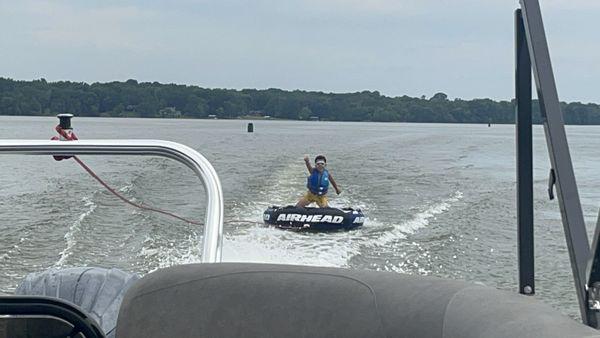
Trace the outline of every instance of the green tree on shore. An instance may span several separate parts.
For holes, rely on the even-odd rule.
[[[144,82],[140,83],[132,78],[124,82],[96,83],[91,84],[64,81],[48,82],[44,79],[29,81],[18,81],[0,77],[0,115],[53,115],[58,113],[69,112],[84,116],[191,118],[205,118],[212,115],[222,118],[235,118],[248,115],[268,115],[275,118],[308,120],[313,115],[322,120],[339,121],[423,122],[464,123],[513,123],[515,112],[514,101],[495,101],[490,99],[452,100],[443,92],[436,93],[429,99],[424,95],[420,97],[399,96],[387,97],[376,91],[367,91],[339,94],[297,90],[287,91],[272,88],[264,90],[250,89],[237,90],[227,89],[209,89],[193,86]],[[567,124],[600,124],[600,106],[592,103],[560,103]],[[533,102],[533,123],[541,123],[538,103]]]

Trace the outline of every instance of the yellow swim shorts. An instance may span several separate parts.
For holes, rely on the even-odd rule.
[[[328,200],[326,196],[324,195],[319,196],[314,194],[309,191],[307,191],[307,192],[304,196],[304,198],[308,201],[312,203],[316,203],[319,207],[324,207],[328,206]]]

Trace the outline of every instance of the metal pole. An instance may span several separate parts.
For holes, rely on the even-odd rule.
[[[516,114],[516,127],[517,139],[516,143],[517,165],[517,203],[518,239],[519,289],[519,293],[532,296],[535,292],[534,247],[533,187],[532,118],[532,90],[531,63],[525,33],[521,10],[517,9],[515,13],[515,80]]]
[[[586,297],[586,268],[590,252],[589,244],[568,145],[554,77],[539,4],[537,0],[520,0],[526,35],[533,68],[551,165],[556,175],[556,190],[568,249],[582,318],[585,324],[593,326],[595,319],[589,315]]]
[[[588,263],[587,278],[588,294],[588,306],[589,312],[588,317],[593,317],[594,321],[590,320],[590,326],[593,326],[598,329],[600,325],[600,214],[599,212],[596,224],[591,253],[592,254]]]
[[[214,168],[206,158],[193,149],[178,143],[158,140],[86,140],[63,142],[39,140],[0,140],[0,154],[51,155],[69,156],[80,155],[146,155],[167,157],[180,162],[192,169],[201,180],[205,188],[207,196],[207,206],[205,218],[203,251],[202,262],[207,263],[216,263],[221,261],[223,232],[223,195],[220,181]]]

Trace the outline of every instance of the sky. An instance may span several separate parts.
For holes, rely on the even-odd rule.
[[[513,12],[518,6],[518,0],[278,0],[68,1],[0,0],[0,76],[20,80],[45,79],[49,81],[106,82],[132,80],[193,85],[209,88],[280,88],[342,93],[370,90],[389,96],[431,96],[437,92],[444,92],[451,98],[488,98],[508,100],[514,96],[514,33]],[[560,98],[564,101],[600,102],[600,0],[540,0]]]

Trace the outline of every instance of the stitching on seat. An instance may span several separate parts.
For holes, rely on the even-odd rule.
[[[478,286],[469,285],[457,291],[453,295],[448,302],[445,307],[443,314],[443,319],[441,337],[443,338],[445,337],[446,329],[446,322],[447,316],[446,316],[448,308],[450,307],[450,305],[455,299],[459,295],[464,293],[468,290],[472,289],[481,288]]]

